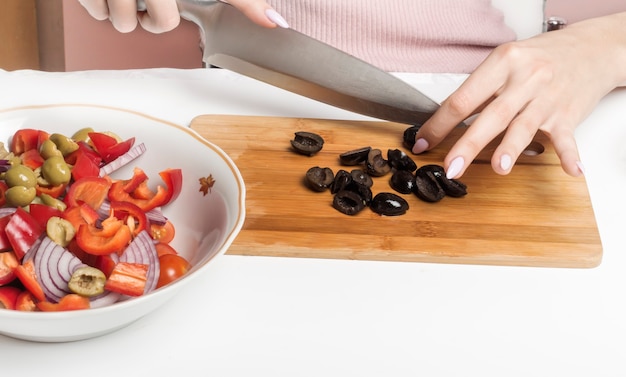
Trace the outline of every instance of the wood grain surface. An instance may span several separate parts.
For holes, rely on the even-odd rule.
[[[333,208],[331,192],[315,193],[302,184],[305,172],[313,166],[352,170],[339,164],[339,153],[365,146],[382,149],[402,149],[402,134],[408,126],[386,122],[354,121],[215,115],[202,115],[192,121],[191,127],[208,140],[220,146],[233,160],[239,168],[246,184],[246,220],[243,228],[227,254],[267,256],[496,265],[588,268],[598,266],[602,257],[602,247],[584,178],[572,178],[562,171],[557,156],[545,135],[539,133],[529,148],[540,154],[521,156],[511,174],[504,176],[496,175],[491,169],[490,158],[495,142],[478,156],[461,179],[468,187],[468,194],[461,198],[446,197],[438,203],[425,203],[412,194],[403,195],[411,207],[405,215],[389,217],[377,215],[367,208],[355,216],[344,215]],[[326,140],[322,151],[312,157],[300,155],[292,151],[290,142],[296,131],[308,131],[318,133]],[[430,163],[440,164],[450,146],[465,130],[458,127],[441,146],[420,156],[409,154],[419,166]],[[374,178],[373,192],[392,191],[388,182],[390,176]]]

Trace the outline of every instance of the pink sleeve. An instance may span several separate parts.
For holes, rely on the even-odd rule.
[[[489,0],[268,0],[289,23],[292,28],[336,47],[383,69],[396,72],[467,73],[472,71],[482,62],[495,46],[516,39],[515,32],[505,25],[502,13],[493,7]]]

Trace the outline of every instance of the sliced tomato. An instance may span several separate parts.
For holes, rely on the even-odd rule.
[[[131,296],[139,296],[143,294],[145,289],[147,277],[148,265],[135,263],[119,262],[116,265],[105,284],[105,289],[108,290]]]
[[[75,165],[79,155],[83,155],[91,160],[98,166],[102,163],[102,159],[96,150],[95,150],[88,144],[84,141],[77,141],[78,149],[64,157],[66,162],[71,165]]]
[[[4,309],[15,310],[17,298],[21,292],[19,288],[12,286],[2,286],[0,289],[0,309]]]
[[[110,217],[101,222],[102,229],[90,224],[84,224],[79,226],[76,236],[76,240],[79,247],[86,252],[95,255],[104,255],[122,251],[128,245],[131,240],[131,232],[129,228],[123,221],[114,217]]]
[[[71,173],[74,181],[78,181],[83,178],[90,177],[99,177],[100,168],[99,164],[86,154],[78,154],[75,163],[72,168]]]
[[[29,291],[25,290],[18,295],[16,301],[15,306],[15,310],[22,311],[34,311],[38,310],[35,298]]]
[[[34,263],[31,259],[27,261],[23,261],[23,263],[17,267],[15,271],[18,278],[22,284],[36,299],[41,301],[45,300],[45,296],[42,288],[38,281],[37,277],[35,273]]]
[[[178,254],[178,252],[170,245],[166,243],[159,242],[155,244],[155,247],[157,254],[159,257],[166,254]]]
[[[191,264],[185,259],[179,255],[175,254],[164,254],[159,257],[160,271],[159,278],[157,284],[157,288],[164,286],[178,279],[186,274],[191,268]]]
[[[15,270],[19,264],[19,262],[13,251],[4,251],[0,253],[0,286],[2,286],[11,283],[16,277]]]
[[[161,243],[168,243],[172,241],[175,235],[175,228],[172,222],[168,220],[163,224],[150,223],[150,233],[152,238],[157,241]]]
[[[85,203],[94,209],[98,209],[104,201],[111,186],[111,182],[108,178],[94,177],[84,177],[71,184],[67,194],[64,200],[68,207],[73,207]]]
[[[67,311],[89,309],[90,307],[90,302],[89,298],[75,294],[68,294],[60,299],[58,303],[52,303],[48,301],[41,301],[36,303],[37,307],[42,311],[54,312],[59,311]]]
[[[5,228],[7,237],[18,260],[21,260],[26,253],[38,239],[44,231],[35,218],[19,206],[14,213],[10,217],[10,219]]]

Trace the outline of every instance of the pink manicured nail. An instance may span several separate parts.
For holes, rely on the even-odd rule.
[[[512,164],[512,160],[510,156],[507,154],[505,154],[501,156],[500,161],[500,168],[505,171],[507,171],[511,168]]]
[[[578,168],[583,175],[585,174],[585,170],[583,165],[581,161],[577,161],[576,164]]]
[[[289,28],[289,25],[283,17],[275,10],[271,8],[265,11],[265,13],[268,19],[277,25],[282,28]]]
[[[447,178],[450,179],[454,178],[460,173],[464,166],[465,162],[463,156],[459,156],[454,159],[453,159],[448,168],[446,175]]]
[[[428,141],[422,138],[418,138],[420,139],[417,139],[411,151],[415,154],[419,154],[425,151],[429,148],[429,144]]]

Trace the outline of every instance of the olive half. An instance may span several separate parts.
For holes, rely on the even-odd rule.
[[[382,192],[375,195],[370,204],[370,207],[372,211],[378,214],[386,216],[394,216],[403,215],[409,209],[409,205],[407,201],[403,198],[393,193],[386,192]]]
[[[368,154],[372,148],[370,146],[366,146],[357,149],[345,152],[339,155],[340,162],[342,165],[351,166],[358,165],[365,162],[367,160]]]
[[[337,210],[347,215],[355,215],[360,212],[366,207],[366,203],[360,195],[353,191],[347,190],[341,190],[334,195],[332,206]]]
[[[321,150],[323,146],[324,142],[323,138],[319,135],[311,132],[299,131],[295,132],[295,136],[293,140],[291,140],[291,144],[294,150],[299,153],[305,155],[311,156],[315,154]]]
[[[388,162],[382,155],[382,151],[379,149],[371,149],[368,154],[366,162],[366,172],[370,175],[375,177],[379,177],[388,174],[391,170],[391,166]]]
[[[327,167],[323,168],[318,166],[316,166],[309,169],[306,173],[305,177],[305,181],[308,187],[317,192],[322,192],[326,190],[330,187],[334,180],[334,175],[333,170]]]

